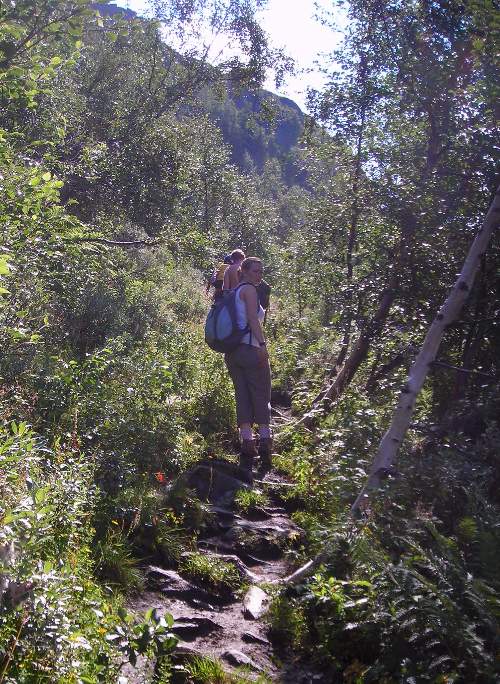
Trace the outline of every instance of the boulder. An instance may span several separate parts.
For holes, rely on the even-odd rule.
[[[242,635],[242,640],[247,643],[254,643],[265,646],[269,646],[270,644],[268,640],[262,637],[251,632],[244,632]]]
[[[256,586],[252,586],[247,592],[243,600],[243,614],[246,619],[258,620],[262,616],[266,609],[266,604],[268,600],[268,595],[263,590]]]
[[[181,599],[193,606],[211,610],[214,608],[210,602],[213,601],[217,602],[219,598],[181,577],[177,572],[153,566],[149,566],[147,573],[148,584],[155,590],[159,591],[166,596],[176,597]]]
[[[241,666],[245,666],[257,671],[261,671],[261,668],[252,661],[248,656],[243,653],[239,651],[233,650],[228,650],[222,654],[222,658],[232,665],[237,667]]]
[[[236,525],[226,531],[222,538],[222,542],[232,549],[236,554],[243,558],[245,553],[251,556],[255,555],[261,559],[276,559],[281,557],[283,553],[283,546],[286,539],[283,533],[270,533],[266,530],[261,528],[255,527],[250,524],[244,526]]]
[[[188,487],[194,490],[200,500],[208,501],[217,507],[224,509],[233,503],[235,494],[240,489],[250,488],[248,473],[237,465],[227,461],[210,459],[198,463],[181,476]]]
[[[177,617],[171,630],[184,641],[192,641],[201,636],[205,636],[215,631],[222,631],[222,626],[209,618],[192,616],[188,617]]]

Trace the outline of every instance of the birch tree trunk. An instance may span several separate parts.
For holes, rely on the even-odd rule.
[[[462,271],[448,297],[438,313],[428,332],[421,349],[410,370],[408,380],[403,390],[390,427],[381,441],[367,481],[351,508],[351,513],[355,515],[368,504],[369,492],[374,490],[379,484],[382,477],[393,462],[410,423],[417,396],[426,378],[430,364],[434,361],[446,327],[457,317],[471,288],[482,257],[494,231],[500,224],[500,186],[499,186],[485,219],[483,226],[479,231],[470,249],[463,266]],[[290,585],[301,581],[313,572],[324,559],[325,550],[287,577],[280,581],[281,584]]]
[[[369,492],[379,486],[381,478],[392,465],[409,426],[414,410],[416,400],[428,373],[430,365],[435,359],[445,330],[457,317],[470,291],[482,257],[494,231],[500,223],[500,186],[499,186],[484,222],[473,243],[464,262],[462,270],[449,295],[436,316],[426,336],[420,351],[410,369],[408,379],[403,389],[390,426],[380,442],[379,448],[372,465],[368,479],[353,505],[350,511],[355,514],[367,505]]]

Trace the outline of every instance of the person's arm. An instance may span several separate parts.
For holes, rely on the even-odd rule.
[[[225,271],[223,281],[223,290],[227,290],[231,289],[230,282],[230,271],[231,267],[229,266]]]
[[[268,354],[263,330],[260,322],[258,318],[258,301],[256,288],[251,285],[242,288],[241,293],[241,297],[245,303],[248,323],[253,337],[259,344],[259,353],[262,361],[267,360]]]

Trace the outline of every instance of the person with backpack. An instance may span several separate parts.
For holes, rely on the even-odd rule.
[[[207,283],[206,290],[206,294],[209,294],[210,287],[214,287],[214,300],[219,298],[222,296],[223,282],[224,276],[227,269],[232,263],[231,256],[229,255],[225,255],[223,260],[214,270],[212,274]]]
[[[231,265],[225,270],[223,281],[223,290],[231,290],[238,286],[240,279],[240,271],[241,265],[246,256],[243,251],[239,249],[235,249],[230,253]]]
[[[271,376],[268,353],[262,324],[266,313],[259,302],[257,289],[262,280],[263,270],[262,261],[256,257],[249,257],[240,262],[241,273],[240,280],[234,291],[234,306],[237,327],[242,334],[238,344],[233,350],[225,352],[225,362],[234,385],[237,417],[241,444],[240,467],[248,472],[250,481],[252,478],[252,467],[256,456],[260,455],[260,470],[264,472],[271,468],[272,439],[270,425]],[[253,424],[258,424],[259,434],[258,452],[254,439]]]

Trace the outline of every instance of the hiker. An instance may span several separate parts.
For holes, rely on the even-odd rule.
[[[240,268],[242,263],[245,258],[245,255],[243,251],[239,249],[235,249],[230,253],[231,265],[225,270],[223,281],[223,290],[229,290],[237,287],[240,281]]]
[[[242,330],[249,327],[250,331],[244,335],[235,350],[225,354],[225,361],[235,389],[236,407],[241,445],[240,467],[249,473],[250,479],[255,456],[260,455],[260,471],[265,472],[271,468],[272,439],[270,427],[270,410],[271,380],[269,360],[262,324],[264,317],[264,310],[258,300],[257,287],[262,280],[263,268],[262,261],[256,257],[247,257],[241,263],[241,279],[235,294],[236,316],[238,328]],[[259,442],[257,451],[252,428],[255,423],[259,426]]]
[[[210,278],[207,283],[206,290],[207,295],[211,286],[215,287],[214,288],[214,300],[222,296],[223,282],[225,272],[232,262],[230,255],[225,255],[223,260],[214,270]]]

